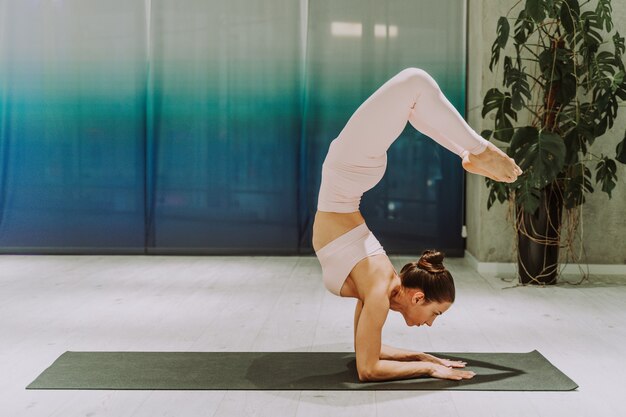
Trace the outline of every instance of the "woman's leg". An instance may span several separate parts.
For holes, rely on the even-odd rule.
[[[408,120],[414,127],[463,159],[467,167],[472,167],[471,172],[484,172],[491,178],[499,181],[514,182],[523,171],[506,154],[476,133],[464,120],[443,94],[434,79],[426,72],[417,68],[407,68],[389,80],[371,95],[354,113],[338,137],[338,142],[342,143],[342,154],[353,159],[379,157],[383,155],[403,130]]]
[[[412,79],[414,88],[418,89],[419,93],[414,106],[409,116],[409,121],[414,128],[427,135],[448,149],[462,158],[468,153],[478,154],[485,150],[489,142],[476,133],[465,121],[455,108],[444,95],[433,78],[421,70],[416,70],[420,72],[413,75]]]
[[[427,135],[449,150],[462,157],[468,152],[476,154],[484,150],[488,142],[473,131],[442,93],[434,79],[422,69],[409,68],[402,71],[385,83],[368,98],[355,112],[339,135],[340,140],[355,146],[350,146],[352,151],[363,150],[367,156],[378,156],[385,152],[402,132],[408,120],[418,130]]]

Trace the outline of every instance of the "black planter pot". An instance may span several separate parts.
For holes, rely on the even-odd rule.
[[[542,190],[540,205],[534,214],[525,213],[521,207],[517,207],[518,259],[519,278],[521,284],[548,285],[556,284],[557,279],[559,252],[559,239],[563,202],[562,194],[556,185],[550,184]]]

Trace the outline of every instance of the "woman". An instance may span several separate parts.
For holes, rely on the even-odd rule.
[[[465,362],[446,360],[422,353],[408,351],[381,345],[382,328],[390,309],[401,313],[409,326],[432,325],[436,317],[444,313],[454,301],[454,284],[451,274],[442,266],[443,255],[435,251],[426,251],[418,262],[407,264],[397,273],[379,242],[369,230],[358,208],[362,194],[376,185],[385,173],[387,160],[386,151],[404,129],[407,120],[416,128],[462,158],[462,165],[467,171],[486,176],[496,181],[513,182],[522,172],[512,159],[472,130],[445,97],[432,77],[419,68],[407,68],[387,81],[356,110],[336,139],[332,141],[323,165],[318,205],[313,228],[313,247],[322,267],[324,285],[337,296],[357,298],[354,322],[354,338],[358,375],[361,381],[391,380],[425,376],[456,380],[473,378],[474,372],[457,369],[465,366]]]

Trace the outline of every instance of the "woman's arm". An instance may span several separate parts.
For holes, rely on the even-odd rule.
[[[463,361],[444,359],[422,352],[415,352],[397,348],[390,346],[382,345],[380,359],[394,360],[399,361],[423,361],[454,368],[463,368],[467,363]]]
[[[416,361],[420,360],[420,355],[424,354],[421,352],[416,352],[405,350],[382,344],[379,356],[379,359],[386,360],[409,361]],[[354,337],[355,351],[356,349],[356,337],[358,324],[361,312],[363,308],[363,302],[359,299],[356,304],[354,322]]]
[[[404,362],[380,359],[382,345],[381,340],[382,329],[389,310],[389,300],[383,292],[377,296],[370,296],[366,302],[361,304],[361,310],[357,304],[358,314],[354,314],[356,327],[355,346],[358,376],[360,381],[377,381],[412,378],[420,376],[430,375],[433,371],[435,364],[428,362]]]
[[[381,347],[380,359],[402,361],[417,361],[422,360],[421,357],[423,354],[423,352],[416,352],[403,349],[383,344]]]
[[[379,358],[381,360],[410,361],[425,361],[452,367],[464,367],[467,363],[460,361],[454,361],[443,359],[421,352],[415,352],[397,348],[387,345],[381,344],[381,348]],[[356,349],[356,331],[363,306],[363,302],[361,300],[357,300],[357,304],[355,309],[354,326],[354,331],[355,351]]]

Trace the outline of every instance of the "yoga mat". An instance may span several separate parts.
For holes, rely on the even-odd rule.
[[[62,355],[31,384],[26,389],[87,389],[110,390],[477,390],[510,391],[553,391],[572,390],[578,387],[573,381],[555,367],[537,350],[527,353],[430,353],[438,357],[468,362],[465,369],[477,372],[473,379],[457,381],[423,377],[406,380],[379,382],[359,382],[357,375],[355,354],[334,352],[67,352]]]

